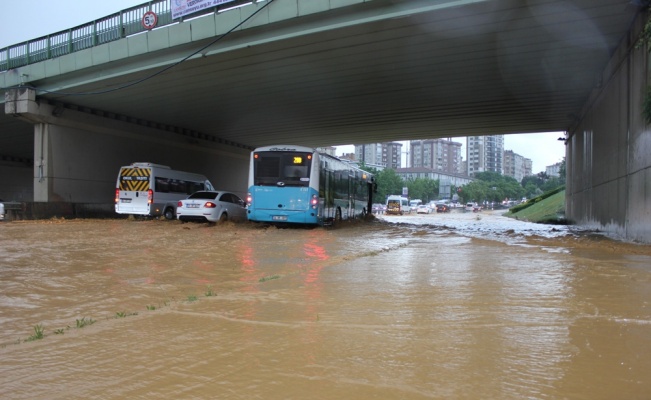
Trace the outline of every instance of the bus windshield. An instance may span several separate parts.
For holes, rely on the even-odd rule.
[[[310,181],[310,173],[312,157],[312,153],[302,152],[290,152],[264,151],[254,153],[254,185],[293,186],[308,186]]]

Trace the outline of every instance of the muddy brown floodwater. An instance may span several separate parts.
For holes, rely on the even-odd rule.
[[[494,212],[379,217],[372,221],[344,224],[334,229],[280,229],[245,223],[214,226],[152,220],[58,220],[0,223],[0,398],[5,399],[539,399],[651,399],[651,247],[612,241],[594,233],[510,220]]]

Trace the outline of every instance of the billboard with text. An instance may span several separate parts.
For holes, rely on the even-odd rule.
[[[170,6],[172,14],[172,18],[175,19],[180,18],[186,15],[190,14],[209,8],[214,7],[218,5],[235,1],[236,0],[170,0]]]

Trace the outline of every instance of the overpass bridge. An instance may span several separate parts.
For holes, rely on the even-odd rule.
[[[252,147],[280,143],[320,146],[443,137],[559,131],[566,132],[568,176],[567,216],[579,224],[607,230],[631,239],[651,242],[651,210],[648,197],[651,192],[651,138],[641,111],[648,75],[646,46],[634,46],[647,19],[647,1],[607,0],[278,0],[228,4],[241,6],[227,11],[217,8],[179,20],[170,20],[165,0],[149,2],[109,18],[121,24],[116,31],[105,20],[92,22],[90,46],[77,45],[83,35],[69,35],[71,52],[15,67],[9,64],[40,48],[36,42],[0,51],[0,86],[7,91],[0,121],[0,180],[10,183],[0,190],[0,197],[39,202],[110,203],[117,168],[134,161],[150,161],[203,172],[220,186],[239,192],[246,191],[246,159]],[[139,32],[134,23],[152,8],[160,15],[158,28]],[[107,41],[107,31],[119,33]],[[123,16],[136,15],[125,24]]]

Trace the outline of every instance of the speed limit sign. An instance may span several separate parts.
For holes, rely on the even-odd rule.
[[[157,16],[153,11],[148,11],[143,15],[142,22],[142,26],[146,29],[150,30],[154,28],[156,26],[158,17]]]

